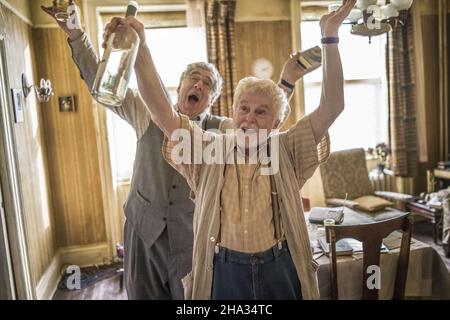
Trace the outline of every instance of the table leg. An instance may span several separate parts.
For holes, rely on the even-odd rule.
[[[438,220],[435,224],[435,230],[434,228],[435,238],[435,243],[438,244],[439,244],[440,240],[439,242],[438,238],[440,234],[440,228],[443,222],[443,215],[441,215]]]
[[[437,231],[438,225],[436,222],[433,222],[433,235],[434,243],[437,244],[438,244],[437,239],[438,229]]]

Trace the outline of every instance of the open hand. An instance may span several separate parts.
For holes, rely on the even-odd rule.
[[[343,4],[337,10],[327,14],[321,17],[320,24],[322,35],[322,37],[337,37],[339,28],[344,20],[349,14],[355,5],[357,0],[343,0]]]

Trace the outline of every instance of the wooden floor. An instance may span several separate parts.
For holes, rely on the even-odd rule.
[[[79,290],[64,290],[58,289],[53,297],[53,300],[127,300],[127,296],[125,288],[122,290],[120,290],[120,280],[119,276],[113,276],[106,279],[98,281],[83,289]]]
[[[127,298],[126,290],[124,289],[120,292],[120,284],[118,275],[99,281],[81,290],[70,291],[62,290],[57,290],[53,298],[55,300],[126,300]],[[436,245],[433,240],[432,233],[432,228],[431,224],[424,222],[414,224],[414,232],[413,236],[419,240],[432,246],[441,256],[447,267],[450,273],[450,258],[446,258],[444,251],[441,245]]]

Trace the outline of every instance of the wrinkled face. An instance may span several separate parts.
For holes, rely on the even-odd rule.
[[[215,82],[211,72],[201,68],[195,69],[183,79],[178,88],[178,107],[181,112],[182,113],[190,117],[196,116],[201,113],[212,104],[212,100],[214,96],[214,84]]]
[[[234,129],[237,129],[238,141],[242,132],[247,136],[254,137],[250,141],[255,141],[252,144],[247,138],[245,144],[246,148],[255,147],[254,143],[260,144],[264,142],[258,140],[259,134],[261,129],[265,129],[266,134],[270,134],[271,130],[277,128],[279,123],[278,115],[278,111],[275,106],[272,105],[271,99],[265,96],[247,93],[244,92],[236,103],[236,105],[233,116]]]

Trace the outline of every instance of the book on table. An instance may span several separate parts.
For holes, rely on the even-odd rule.
[[[336,256],[342,256],[355,254],[359,253],[363,253],[363,247],[361,242],[355,239],[348,238],[344,238],[336,242]],[[322,249],[325,254],[329,255],[329,243],[327,243],[325,237],[319,237],[318,242]],[[381,253],[388,253],[389,249],[382,243],[380,250]]]

